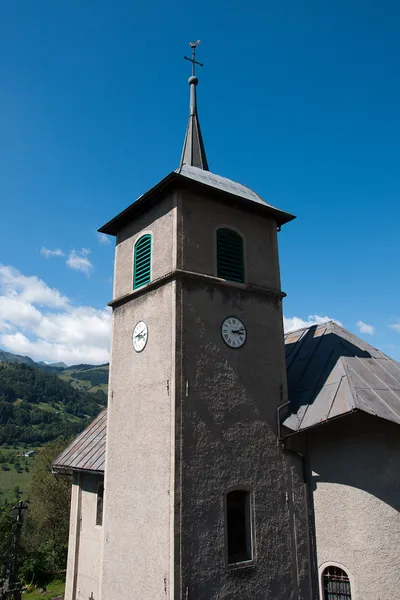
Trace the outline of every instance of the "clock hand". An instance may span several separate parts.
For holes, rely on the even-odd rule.
[[[242,328],[243,329],[232,330],[232,333],[239,334],[244,334],[244,329]]]

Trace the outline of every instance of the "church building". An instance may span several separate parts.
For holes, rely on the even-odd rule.
[[[400,598],[400,436],[400,364],[332,322],[284,335],[277,237],[281,228],[295,217],[267,203],[251,189],[209,171],[197,110],[196,42],[192,44],[189,119],[180,166],[99,230],[116,238],[110,371],[108,406],[53,463],[54,473],[73,475],[66,600],[395,600]]]

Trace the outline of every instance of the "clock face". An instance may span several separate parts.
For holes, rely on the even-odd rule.
[[[133,331],[132,341],[134,349],[137,353],[143,351],[146,345],[148,338],[148,329],[146,323],[140,320],[136,325]]]
[[[242,321],[235,317],[232,316],[225,319],[222,324],[221,329],[221,333],[222,337],[226,344],[232,348],[240,348],[244,343],[246,339],[246,329]]]

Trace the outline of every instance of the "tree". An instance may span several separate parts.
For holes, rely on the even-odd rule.
[[[32,476],[30,488],[28,493],[30,506],[25,518],[23,532],[23,542],[27,555],[22,571],[25,579],[45,583],[55,571],[64,570],[66,565],[68,542],[71,482],[68,477],[55,477],[51,472],[51,463],[65,447],[66,441],[57,441],[43,447],[38,453],[32,468]]]
[[[5,500],[0,505],[0,579],[6,577],[10,564],[13,539],[14,517],[12,506]]]

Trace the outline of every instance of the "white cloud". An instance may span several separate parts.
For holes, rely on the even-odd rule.
[[[25,302],[56,308],[65,306],[68,302],[68,298],[55,289],[51,288],[36,276],[25,276],[15,269],[9,266],[0,265],[0,290],[9,298],[17,298]]]
[[[285,333],[299,329],[321,324],[331,321],[333,321],[342,327],[342,323],[336,319],[326,316],[313,315],[309,315],[307,321],[299,317],[293,317],[289,318],[283,317],[284,323],[284,329]]]
[[[105,234],[100,232],[98,232],[98,239],[100,244],[107,245],[111,244],[111,241],[109,237]]]
[[[389,327],[394,330],[398,333],[400,333],[400,321],[399,323],[395,323],[390,325]]]
[[[67,266],[75,270],[81,271],[88,275],[93,268],[92,262],[88,259],[88,255],[92,252],[90,249],[83,248],[79,251],[73,249],[70,253],[66,262]]]
[[[64,252],[60,249],[51,250],[43,246],[40,251],[40,254],[46,257],[47,258],[54,256],[64,256]]]
[[[109,344],[111,328],[111,311],[108,307],[101,309],[85,306],[75,306],[57,290],[50,288],[41,280],[34,276],[26,277],[13,268],[0,265],[0,344],[12,352],[30,356],[35,360],[62,361],[72,365],[80,362],[93,363],[103,363],[109,361]]]
[[[360,333],[364,333],[372,335],[374,335],[375,330],[374,327],[375,326],[369,325],[360,320],[356,323],[357,328],[358,327],[359,327]]]

